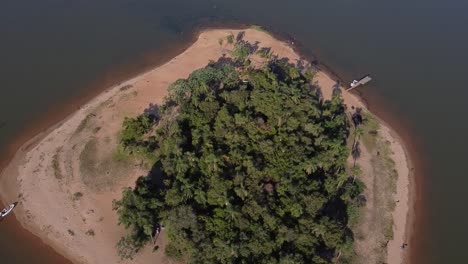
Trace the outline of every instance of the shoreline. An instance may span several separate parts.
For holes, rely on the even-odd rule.
[[[408,199],[409,211],[407,216],[406,233],[406,240],[408,244],[408,248],[405,253],[407,263],[421,263],[420,258],[425,253],[421,251],[419,241],[424,238],[424,231],[426,227],[424,220],[425,215],[424,192],[424,174],[427,167],[424,160],[424,156],[420,155],[422,147],[420,140],[412,134],[411,127],[411,123],[407,120],[395,115],[387,110],[391,108],[385,100],[381,97],[364,92],[361,90],[356,89],[352,92],[363,101],[367,108],[381,123],[390,128],[401,143],[408,158],[407,162],[410,169],[409,181],[409,201]]]
[[[82,105],[76,110],[69,114],[63,119],[51,126],[43,130],[28,140],[19,147],[13,156],[5,166],[0,167],[0,201],[12,200],[12,197],[18,197],[19,200],[21,195],[17,180],[16,173],[9,173],[12,165],[16,168],[15,163],[19,166],[25,163],[25,157],[28,152],[40,144],[44,139],[71,119],[79,112],[91,107],[98,101],[101,99],[107,99],[110,93],[118,93],[121,86],[137,81],[151,70],[141,73],[134,77],[123,82],[119,82],[119,83],[107,88]],[[15,217],[16,225],[21,226],[27,234],[39,239],[45,245],[51,248],[57,254],[63,257],[71,263],[82,263],[77,258],[46,237],[40,232],[41,227],[28,226],[22,221],[18,219],[19,215],[28,215],[22,208],[15,208],[13,214]]]
[[[15,182],[16,178],[11,176],[15,174],[4,175],[7,168],[10,164],[19,163],[27,151],[33,148],[43,140],[46,136],[66,122],[77,112],[89,104],[98,97],[109,92],[126,83],[135,80],[156,68],[160,67],[168,62],[175,57],[170,54],[154,65],[150,66],[146,66],[144,70],[136,73],[125,74],[116,80],[110,82],[110,85],[101,86],[100,83],[106,83],[104,76],[102,80],[95,81],[96,84],[90,84],[89,87],[97,87],[94,89],[90,89],[77,97],[60,104],[56,109],[60,110],[53,113],[48,112],[40,117],[38,121],[33,121],[31,125],[27,125],[22,131],[29,131],[27,132],[22,132],[9,143],[5,146],[5,150],[0,152],[0,202],[6,203],[12,201],[14,197],[18,197],[18,189]],[[40,244],[36,247],[46,248],[46,254],[49,255],[59,263],[72,263],[70,258],[67,253],[33,230],[28,229],[18,218],[16,214],[19,208],[16,208],[12,213],[15,219],[10,219],[11,225],[21,229],[20,231],[24,237],[33,240],[37,240]],[[176,57],[181,54],[191,46],[197,39],[183,45],[174,51]],[[120,70],[117,69],[103,75],[109,75]]]
[[[401,201],[397,203],[393,213],[393,220],[395,223],[398,214],[401,213],[405,214],[404,225],[393,225],[393,231],[397,228],[402,228],[404,232],[403,236],[399,238],[405,243],[408,243],[408,250],[405,250],[402,254],[402,263],[417,263],[411,261],[413,257],[412,251],[413,247],[411,241],[414,235],[414,228],[413,227],[415,218],[415,199],[416,195],[415,190],[416,179],[415,178],[416,174],[414,171],[415,166],[407,143],[402,136],[399,135],[397,131],[384,120],[373,113],[378,122],[387,129],[391,137],[396,140],[397,143],[403,150],[408,171],[408,177],[402,181],[407,187],[405,190],[397,189],[394,196]],[[389,243],[387,247],[387,253],[389,253],[391,244]],[[393,248],[398,247],[402,244],[394,243]],[[398,178],[396,184],[403,179]],[[400,202],[405,202],[402,207]],[[403,196],[403,201],[402,201],[401,196]],[[406,194],[400,192],[406,192]]]
[[[24,143],[17,149],[13,159],[8,162],[14,162],[17,155],[25,154],[29,150],[33,148],[43,140],[47,136],[63,124],[67,122],[80,111],[88,109],[95,101],[99,101],[99,98],[113,96],[119,92],[119,87],[136,81],[143,76],[156,69],[165,66],[178,57],[182,55],[195,44],[197,38],[195,37],[195,41],[188,44],[186,48],[183,49],[183,51],[173,58],[154,66],[143,72],[123,82],[118,81],[109,88],[99,91],[95,91],[96,96],[91,96],[92,98],[77,109],[72,106],[75,110],[71,113],[67,114],[58,123],[46,129],[41,131],[32,138]],[[411,221],[414,211],[413,198],[410,198],[415,195],[414,191],[415,183],[410,181],[409,202],[409,209],[407,213],[405,231],[406,229],[405,236],[409,240],[412,236]],[[379,122],[384,126],[388,128],[404,150],[407,164],[409,168],[413,166],[412,164],[413,156],[411,156],[407,148],[408,143],[404,141],[392,127],[379,117],[378,118]],[[321,70],[325,75],[334,80],[339,79],[333,72],[328,72],[326,67]],[[367,104],[364,99],[356,95],[352,94],[350,95],[367,108]],[[274,38],[283,43],[286,43],[297,54],[301,55],[295,48],[295,46],[291,46],[289,42],[285,42],[273,35]],[[204,33],[212,31],[212,29],[206,29],[198,32],[198,36],[199,36]],[[4,170],[3,166],[0,167],[3,175]],[[412,175],[408,178],[415,180]],[[2,177],[1,182],[5,181]]]
[[[409,173],[408,202],[409,209],[407,213],[407,217],[405,229],[405,239],[408,244],[408,248],[405,253],[405,260],[409,263],[421,263],[418,258],[424,253],[420,252],[419,240],[423,238],[423,231],[425,227],[423,222],[425,210],[424,203],[424,183],[423,179],[426,167],[422,158],[418,158],[418,151],[420,147],[418,140],[413,137],[409,131],[405,130],[404,125],[396,126],[392,119],[388,121],[376,115],[379,120],[388,127],[390,128],[394,135],[402,144],[401,144],[406,154],[408,167],[410,169]]]

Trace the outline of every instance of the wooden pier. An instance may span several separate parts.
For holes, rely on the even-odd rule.
[[[359,86],[364,85],[372,80],[373,79],[369,76],[371,75],[366,75],[358,80],[354,80],[351,84],[350,87],[345,91],[349,91]]]

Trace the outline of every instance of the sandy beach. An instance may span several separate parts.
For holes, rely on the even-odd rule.
[[[122,188],[132,186],[138,177],[147,173],[147,168],[134,159],[124,164],[116,162],[118,134],[124,118],[138,115],[153,104],[160,104],[166,95],[168,85],[179,79],[188,77],[192,71],[203,67],[227,53],[230,48],[228,44],[220,44],[219,40],[230,34],[236,35],[240,30],[217,29],[204,31],[189,48],[163,65],[106,90],[94,98],[66,119],[24,144],[17,152],[14,158],[0,175],[1,200],[20,201],[15,214],[22,225],[66,257],[76,263],[174,263],[164,256],[165,234],[157,239],[158,250],[147,247],[132,260],[121,261],[115,248],[116,243],[125,232],[124,228],[118,225],[117,215],[112,209],[112,201],[120,198]],[[393,264],[404,263],[406,250],[399,248],[408,240],[408,214],[410,210],[410,161],[402,141],[395,131],[380,120],[379,139],[388,144],[396,173],[395,191],[393,195],[394,209],[391,213],[393,237],[384,245],[386,252],[386,263]],[[302,58],[287,43],[279,41],[266,33],[252,29],[246,29],[244,39],[252,43],[259,42],[259,47],[268,47],[280,57],[287,57],[292,63]],[[361,157],[358,162],[363,169],[362,181],[366,184],[366,195],[372,196],[375,179],[371,162],[374,152],[364,148]],[[316,84],[321,87],[324,98],[330,98],[337,83],[324,72],[317,72]],[[344,102],[349,109],[366,107],[358,97],[341,89]],[[356,246],[366,248],[373,240],[364,238]],[[366,205],[372,211],[372,201]]]
[[[396,132],[392,130],[389,126],[379,119],[380,128],[379,133],[379,139],[389,143],[390,151],[390,157],[395,164],[394,167],[398,176],[396,182],[396,190],[392,197],[395,204],[395,208],[392,213],[393,229],[393,239],[387,241],[385,246],[387,254],[385,263],[392,264],[397,264],[404,263],[407,257],[406,254],[407,250],[402,250],[401,246],[407,242],[408,238],[408,215],[411,202],[409,190],[410,180],[410,162],[409,157],[401,139]],[[371,166],[371,154],[369,149],[361,147],[361,156],[357,162],[363,170],[363,174],[361,179],[366,185],[367,193],[365,193],[368,198],[374,194],[369,192],[374,184],[373,173]],[[321,73],[316,79],[321,87],[324,98],[329,98],[332,96],[333,88],[336,84],[328,75]],[[341,93],[343,99],[348,108],[359,108],[366,109],[366,106],[360,98],[353,94],[345,91]],[[365,241],[362,247],[366,247],[365,251],[374,246],[371,241]],[[371,260],[362,260],[371,263],[376,263]],[[368,207],[372,207],[368,202]]]

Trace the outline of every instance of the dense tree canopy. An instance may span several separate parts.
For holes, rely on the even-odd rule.
[[[338,257],[343,261],[352,249],[352,234],[348,226],[349,216],[362,187],[345,173],[345,163],[349,153],[346,144],[349,131],[347,118],[341,98],[337,96],[328,102],[322,100],[317,89],[311,85],[312,77],[284,60],[273,59],[262,67],[236,67],[228,63],[215,63],[192,73],[188,79],[179,80],[170,86],[170,93],[164,105],[160,107],[161,116],[151,140],[151,151],[157,161],[150,175],[139,179],[135,188],[125,190],[123,199],[115,203],[121,223],[133,230],[132,234],[118,244],[123,247],[130,245],[137,248],[150,241],[156,227],[162,223],[169,238],[165,254],[194,263],[329,263]],[[144,134],[149,131],[148,120],[140,118],[145,130],[135,129],[137,133],[125,132],[123,139],[127,145],[149,145],[141,142],[146,140]],[[126,129],[136,123],[126,120]]]

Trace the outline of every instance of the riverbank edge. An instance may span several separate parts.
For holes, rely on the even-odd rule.
[[[390,137],[396,141],[396,144],[402,147],[405,157],[405,161],[408,171],[407,178],[408,184],[407,189],[407,193],[402,195],[405,195],[407,209],[405,213],[405,225],[396,227],[394,223],[398,214],[399,204],[397,203],[392,213],[393,217],[393,231],[397,228],[403,228],[404,232],[404,235],[402,239],[403,243],[399,245],[393,245],[398,247],[403,244],[407,244],[405,247],[405,251],[402,252],[402,259],[401,263],[413,263],[411,260],[413,255],[411,249],[413,248],[412,243],[408,242],[413,239],[413,228],[416,217],[414,208],[416,199],[415,187],[416,183],[416,174],[414,168],[414,164],[408,144],[398,133],[392,126],[380,117],[371,112],[372,116],[377,120],[380,126],[388,130]],[[397,188],[394,194],[395,197],[398,197],[398,193],[402,190]],[[398,182],[402,180],[399,174],[395,183],[398,187]],[[363,103],[359,96],[355,97]],[[387,254],[390,252],[387,244]],[[393,263],[387,262],[389,264]]]
[[[90,107],[99,97],[112,96],[108,93],[118,93],[118,90],[121,86],[135,81],[143,75],[159,67],[163,66],[172,59],[166,61],[141,73],[130,79],[112,86],[100,92],[90,100],[82,105],[79,109],[74,111],[57,123],[37,134],[25,142],[16,150],[15,154],[8,164],[21,164],[23,161],[24,155],[31,149],[42,141],[46,136],[64,123],[70,118],[76,114],[76,112],[83,108]],[[413,174],[411,169],[408,176],[410,181],[408,196],[408,203],[409,209],[407,213],[406,229],[405,236],[407,240],[411,237],[412,227],[412,219],[414,219],[414,215],[412,213],[414,198],[413,186],[415,186]],[[404,148],[408,168],[412,168],[411,157],[406,144],[404,141],[392,127],[379,117],[375,115],[380,123],[391,131],[392,137]],[[322,64],[314,63],[315,66],[327,76],[342,83],[341,81],[335,73],[329,71],[327,67]],[[212,30],[221,29],[219,28],[206,28],[208,29],[201,30],[194,34],[195,40],[188,45],[179,55],[192,46],[201,34]],[[12,190],[6,191],[6,195],[0,194],[2,199],[16,197],[19,195],[18,189],[12,188]],[[0,180],[1,183],[0,190],[5,191],[4,183],[11,186],[16,179],[8,179],[8,177],[2,177]],[[294,42],[287,40],[285,41],[273,34],[273,37],[279,41],[284,42],[294,50],[297,54],[301,55],[296,46],[292,45]],[[351,94],[354,97],[363,105],[367,106],[364,100],[357,95]],[[54,247],[55,251],[56,250],[66,256],[67,254],[59,249]],[[46,238],[40,237],[45,243],[50,245]],[[27,227],[24,227],[29,230],[34,234],[38,234]],[[2,167],[1,173],[3,174],[5,167]],[[240,28],[240,30],[248,28]],[[22,212],[18,210],[20,214]]]

